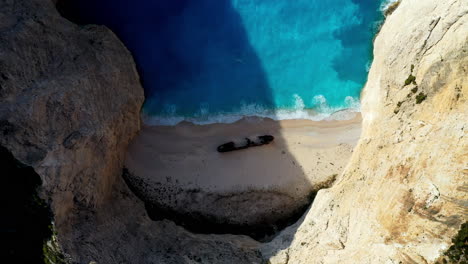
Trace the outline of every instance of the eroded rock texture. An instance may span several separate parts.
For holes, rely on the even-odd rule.
[[[72,228],[73,223],[70,219],[78,208],[98,208],[106,203],[120,178],[124,152],[130,140],[140,128],[139,112],[144,99],[143,92],[131,55],[124,46],[110,30],[100,26],[77,26],[62,18],[56,11],[52,2],[47,0],[1,0],[0,7],[0,144],[12,152],[16,159],[33,168],[42,178],[44,195],[51,203],[58,229],[65,230]]]
[[[114,34],[104,27],[96,26],[79,27],[60,17],[50,1],[28,0],[24,1],[4,0],[1,4],[0,37],[0,101],[0,129],[1,133],[0,144],[11,150],[15,157],[25,164],[33,166],[43,179],[45,192],[52,198],[57,213],[65,213],[77,203],[92,207],[100,204],[109,195],[113,185],[120,173],[125,149],[129,141],[140,128],[139,111],[144,98],[143,93],[135,67],[130,54]]]
[[[467,220],[467,181],[468,142],[466,137],[468,126],[468,0],[429,1],[403,0],[400,5],[387,19],[375,41],[374,59],[362,97],[363,131],[361,138],[345,171],[331,189],[319,191],[314,203],[303,222],[291,228],[264,248],[263,253],[273,255],[270,263],[432,263],[449,246],[451,237],[455,235],[461,224]]]

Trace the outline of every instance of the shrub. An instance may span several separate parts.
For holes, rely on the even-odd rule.
[[[461,261],[462,264],[463,262],[467,260],[466,258],[468,251],[468,222],[465,222],[461,227],[458,233],[452,240],[452,246],[445,252],[445,256],[447,256],[452,262],[458,261],[456,262]]]
[[[416,97],[416,104],[419,104],[427,98],[427,95],[422,92],[420,92]]]
[[[405,81],[404,87],[405,86],[406,86],[412,83],[416,85],[415,79],[417,78],[411,74],[410,74],[406,80]]]
[[[411,92],[414,94],[418,91],[418,87],[417,86],[412,89],[411,88]]]

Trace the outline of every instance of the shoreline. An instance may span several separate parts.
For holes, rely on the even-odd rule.
[[[157,116],[148,114],[142,109],[142,120],[144,126],[175,126],[181,123],[191,123],[197,125],[226,124],[230,124],[235,123],[243,119],[253,119],[257,118],[264,119],[270,119],[278,122],[288,120],[306,120],[315,122],[328,121],[342,121],[355,119],[356,117],[361,115],[360,110],[360,105],[355,107],[330,110],[323,112],[318,112],[312,109],[304,109],[288,110],[282,109],[278,110],[273,113],[269,113],[265,111],[261,111],[256,113],[250,114],[243,112],[236,114],[225,114],[213,115],[205,117],[164,116]]]

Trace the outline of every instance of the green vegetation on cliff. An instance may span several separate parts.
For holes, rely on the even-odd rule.
[[[438,264],[441,263],[447,264],[445,263],[456,264],[464,264],[468,263],[467,252],[468,254],[468,222],[465,222],[461,227],[458,233],[452,240],[452,244],[449,248],[444,254],[439,261],[435,262]]]

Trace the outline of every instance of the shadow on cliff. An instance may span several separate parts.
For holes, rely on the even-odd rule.
[[[258,99],[262,98],[260,103],[265,106],[273,106],[273,96],[261,62],[249,40],[240,16],[233,7],[230,0],[200,0],[158,1],[142,0],[129,2],[128,0],[106,0],[102,1],[88,0],[58,1],[57,7],[63,16],[78,24],[102,24],[107,26],[117,34],[134,56],[147,98],[157,98],[151,101],[152,107],[160,107],[164,102],[159,99],[172,94],[184,96],[188,105],[194,101],[193,110],[197,110],[198,103],[202,103],[205,97],[218,98],[217,103],[210,103],[210,110],[220,108],[226,104],[241,103],[258,103]],[[298,220],[309,206],[306,207],[283,221],[273,228],[259,228],[262,234],[255,234],[255,230],[238,226],[218,225],[214,222],[201,225],[199,221],[187,221],[187,215],[179,215],[175,212],[168,213],[161,210],[160,215],[164,214],[177,223],[182,224],[190,230],[203,233],[236,234],[248,234],[257,238],[270,237],[280,229],[292,224]],[[282,158],[291,160],[295,164],[299,164],[286,149]],[[202,93],[195,90],[202,82],[210,86]],[[281,140],[281,126],[275,128],[277,140]],[[304,175],[300,166],[296,166],[297,174]],[[149,215],[158,215],[158,210],[154,209]],[[198,223],[197,226],[191,226],[189,222]],[[271,160],[271,166],[275,166],[275,160]]]
[[[0,145],[0,165],[2,172],[2,183],[0,186],[0,200],[2,216],[0,218],[0,258],[7,263],[43,263],[47,253],[45,243],[51,238],[52,234],[51,224],[52,220],[52,215],[49,207],[44,200],[39,197],[37,189],[42,183],[40,176],[36,173],[32,167],[27,166],[16,160],[12,154],[4,147]]]

